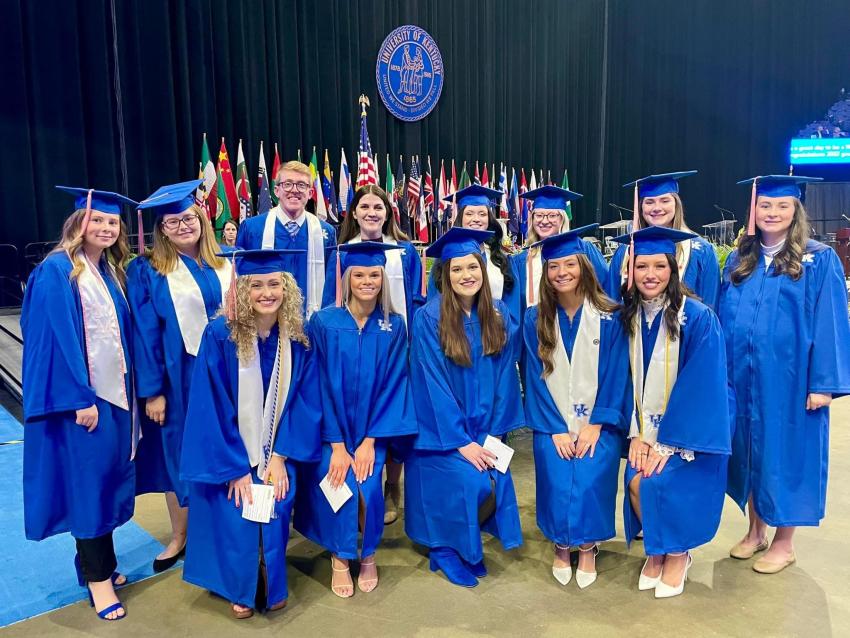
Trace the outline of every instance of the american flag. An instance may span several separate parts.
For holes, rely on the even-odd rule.
[[[420,226],[424,227],[424,231],[427,236],[429,225],[429,220],[433,220],[434,216],[434,212],[435,196],[432,179],[430,157],[428,157],[427,166],[423,181],[424,183],[424,204],[421,208],[420,213]]]
[[[415,231],[420,241],[427,242],[427,223],[423,230],[421,220],[423,206],[420,200],[421,190],[421,176],[417,158],[413,157],[410,175],[408,179],[407,200],[408,212],[412,220],[415,220]],[[425,238],[423,240],[423,233]]]
[[[366,115],[364,110],[361,115],[361,125],[360,132],[358,172],[356,187],[359,188],[365,185],[378,185],[377,172],[372,152],[368,134]]]

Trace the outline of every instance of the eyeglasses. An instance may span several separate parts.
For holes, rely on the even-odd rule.
[[[563,216],[559,213],[532,213],[532,217],[534,221],[541,221],[556,222]]]
[[[278,182],[277,185],[281,187],[284,191],[289,192],[296,190],[300,193],[306,193],[310,187],[310,184],[305,182],[297,182],[288,180],[283,182]]]
[[[163,227],[169,230],[177,230],[180,226],[181,223],[188,227],[194,227],[199,221],[197,214],[188,214],[178,218],[170,218],[161,222]]]

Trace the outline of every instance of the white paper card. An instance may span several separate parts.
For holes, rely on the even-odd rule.
[[[496,455],[495,468],[503,474],[507,472],[509,465],[514,454],[514,449],[501,442],[498,438],[488,435],[485,440],[483,447]]]
[[[258,484],[251,484],[253,503],[243,502],[242,513],[242,518],[260,523],[268,523],[271,517],[274,505],[274,487],[270,485]]]
[[[353,495],[351,490],[346,483],[342,483],[336,490],[332,487],[327,476],[318,484],[335,514],[342,506],[342,505],[350,499]]]

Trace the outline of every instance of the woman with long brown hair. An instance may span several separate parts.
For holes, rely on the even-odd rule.
[[[442,259],[442,294],[428,301],[415,317],[411,357],[411,384],[418,394],[415,403],[419,431],[406,466],[405,531],[412,540],[430,548],[430,566],[433,571],[442,570],[451,583],[472,588],[487,572],[484,564],[481,530],[497,536],[506,550],[519,547],[522,541],[517,503],[510,470],[495,470],[496,455],[484,447],[488,437],[500,437],[524,424],[513,342],[517,335],[504,304],[492,299],[481,244],[490,236],[489,232],[453,228],[428,249],[427,255]]]
[[[288,597],[285,555],[296,485],[295,464],[319,461],[321,408],[318,398],[316,369],[302,317],[303,298],[294,277],[284,270],[291,250],[247,250],[231,253],[238,276],[224,312],[206,326],[195,365],[189,395],[179,477],[187,482],[190,502],[187,550],[183,576],[186,581],[210,590],[230,601],[233,616],[239,620],[252,616],[255,610],[277,611],[286,606]],[[249,506],[262,496],[267,509],[251,512]]]
[[[411,328],[414,314],[425,302],[425,291],[423,287],[424,268],[418,252],[396,221],[392,205],[386,192],[377,185],[364,185],[357,190],[340,229],[339,244],[350,244],[365,241],[381,242],[399,246],[401,250],[389,251],[386,258],[385,271],[387,278],[385,284],[395,310],[402,317],[409,339],[412,334]],[[389,524],[397,520],[400,501],[400,482],[403,464],[395,461],[390,452],[386,461],[387,479],[384,487],[385,497],[384,523]],[[324,288],[323,307],[334,305],[337,292],[337,254],[335,249],[331,254]]]
[[[537,525],[556,548],[552,574],[564,586],[572,577],[569,552],[571,545],[580,548],[575,580],[582,590],[596,581],[595,557],[599,543],[615,537],[615,510],[620,453],[625,436],[628,376],[626,341],[621,330],[616,306],[602,291],[580,235],[598,227],[594,224],[539,241],[545,271],[539,285],[538,304],[527,311],[524,326],[525,364],[524,370],[525,410],[528,425],[534,432],[533,446],[536,472]]]
[[[29,540],[40,540],[68,531],[76,541],[77,555],[75,559],[80,585],[88,588],[90,600],[100,618],[111,621],[122,619],[126,613],[113,588],[127,580],[115,571],[117,563],[111,534],[133,516],[135,473],[133,461],[138,434],[131,415],[134,409],[131,311],[125,297],[124,265],[129,253],[126,230],[120,218],[121,205],[136,203],[112,192],[58,187],[76,197],[76,210],[65,222],[59,244],[30,275],[22,308],[21,323],[23,338],[24,463],[23,472],[25,533]]]
[[[143,435],[137,459],[137,494],[164,493],[172,529],[172,537],[167,547],[154,559],[153,568],[157,573],[171,567],[185,552],[188,497],[187,487],[179,478],[179,464],[188,394],[192,371],[204,328],[219,309],[231,280],[231,264],[217,255],[219,251],[210,222],[195,203],[195,192],[202,180],[164,186],[140,203],[139,209],[154,211],[153,249],[134,260],[128,269],[129,297],[134,317],[134,344],[137,392],[144,400]]]
[[[627,544],[642,530],[647,561],[639,574],[638,590],[654,589],[656,599],[681,595],[692,560],[690,550],[711,540],[718,529],[724,498],[726,469],[731,446],[730,416],[723,337],[717,317],[711,309],[694,298],[680,281],[675,243],[690,240],[694,234],[655,225],[614,239],[630,247],[630,273],[625,290],[620,326],[628,337],[631,375],[629,446],[625,477],[624,521]]]
[[[683,205],[679,192],[679,179],[698,173],[693,170],[647,176],[623,186],[635,189],[636,218],[639,226],[632,231],[650,227],[665,227],[692,233],[685,222]],[[682,274],[682,282],[704,303],[713,309],[717,307],[720,284],[720,275],[717,257],[711,244],[695,233],[692,239],[678,243],[676,250],[678,269]],[[612,257],[608,272],[608,279],[604,286],[609,297],[617,301],[622,300],[622,287],[626,282],[628,271],[627,249],[621,245]]]
[[[719,314],[725,332],[730,381],[735,385],[738,407],[728,479],[728,493],[749,516],[749,532],[730,551],[732,558],[745,559],[768,550],[752,567],[759,573],[777,573],[796,560],[792,539],[797,526],[817,526],[825,514],[830,420],[829,405],[833,398],[850,393],[850,331],[844,274],[838,256],[831,248],[808,237],[809,222],[802,202],[801,185],[821,178],[775,175],[745,180],[752,185],[748,230],[726,262]],[[772,543],[768,546],[767,525],[776,528]]]

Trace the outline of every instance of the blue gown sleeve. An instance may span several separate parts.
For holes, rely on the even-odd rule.
[[[426,297],[422,295],[422,288],[423,266],[421,258],[413,245],[410,244],[406,251],[412,252],[410,259],[409,264],[413,302],[411,306],[412,309],[411,314],[415,313],[415,311],[425,303]],[[429,285],[426,294],[430,296],[430,276],[429,279]],[[412,316],[407,318],[412,324]]]
[[[222,484],[250,473],[251,469],[248,455],[238,429],[237,387],[230,380],[223,347],[228,343],[217,339],[213,329],[215,323],[209,323],[204,332],[194,367],[188,401],[181,456],[180,480],[212,484]]]
[[[626,399],[630,392],[630,382],[628,358],[628,341],[622,328],[619,316],[615,314],[611,319],[603,319],[601,328],[603,341],[600,356],[598,387],[595,405],[590,417],[590,424],[613,426],[627,433],[629,424],[625,416],[631,413],[630,404]]]
[[[456,449],[473,442],[466,429],[466,416],[459,405],[450,387],[448,369],[449,361],[441,351],[436,322],[432,322],[427,315],[428,306],[424,306],[415,316],[411,352],[411,381],[421,394],[415,404],[416,414],[419,426],[419,433],[415,445],[417,449],[426,450],[447,451]]]
[[[708,306],[713,310],[717,311],[719,302],[720,288],[721,279],[718,259],[713,247],[710,243],[705,242],[703,250],[707,255],[702,258],[703,266],[702,277],[700,286],[702,291],[697,292],[702,298],[703,303]]]
[[[550,434],[566,433],[568,429],[549,392],[544,379],[541,378],[543,366],[538,354],[539,342],[536,331],[537,311],[534,307],[526,313],[523,326],[525,354],[524,376],[525,400],[525,415],[528,426],[535,431]]]
[[[618,303],[622,303],[621,290],[621,269],[626,250],[626,246],[620,246],[615,252],[608,267],[608,273],[605,282],[600,282],[608,297]]]
[[[427,292],[427,297],[432,298],[439,293],[436,283],[435,276],[435,268],[438,262],[436,259],[432,265],[431,270],[428,277]]]
[[[319,381],[316,357],[312,349],[306,349],[300,344],[292,342],[293,360],[298,356],[302,362],[299,374],[294,365],[289,395],[278,428],[273,448],[274,453],[296,461],[307,462],[320,461],[321,447],[322,407],[320,393],[316,391]]]
[[[520,427],[525,424],[519,381],[519,374],[516,362],[522,343],[522,336],[518,328],[507,312],[507,308],[502,302],[498,302],[497,307],[504,317],[507,334],[507,341],[505,346],[498,355],[489,355],[495,358],[494,364],[497,370],[495,394],[496,398],[491,423],[490,433],[495,436],[500,436]]]
[[[598,282],[604,287],[604,283],[608,278],[608,265],[604,257],[596,245],[589,241],[584,240],[585,248],[585,252],[591,264],[593,265]]]
[[[133,340],[136,390],[139,397],[148,398],[164,394],[165,363],[162,342],[163,330],[153,303],[151,291],[151,267],[145,259],[137,258],[128,267],[127,275],[128,300],[133,316]]]
[[[387,364],[386,375],[380,382],[380,390],[372,407],[372,418],[367,428],[366,437],[383,438],[416,434],[418,429],[413,413],[413,404],[409,380],[408,365],[408,341],[403,321],[398,317],[393,317],[393,325],[391,345],[387,355]]]
[[[322,308],[335,305],[336,301],[336,269],[337,249],[333,248],[329,253],[326,271],[326,275],[321,304]]]
[[[325,328],[321,321],[322,313],[313,313],[309,323],[309,337],[318,377],[318,389],[322,397],[321,440],[328,443],[337,443],[345,441],[337,414],[337,399],[333,394],[340,385],[332,380],[328,368],[328,360],[329,356]]]
[[[77,296],[68,276],[71,267],[63,268],[58,261],[49,258],[34,270],[29,280],[22,308],[21,323],[24,341],[22,362],[24,414],[27,421],[57,413],[86,408],[96,404],[96,395],[89,383],[87,363],[82,345],[82,319]]]
[[[817,393],[832,394],[834,398],[850,394],[850,356],[847,351],[850,346],[850,325],[848,321],[848,296],[842,266],[836,254],[831,248],[816,255],[820,283],[814,309],[813,342],[809,357],[808,393]]]
[[[729,455],[731,451],[731,426],[729,420],[729,397],[728,393],[725,343],[718,319],[711,309],[704,308],[702,312],[692,312],[686,307],[686,324],[683,328],[681,347],[684,351],[676,382],[671,392],[665,412],[660,424],[657,439],[661,443],[675,447],[702,452]]]

